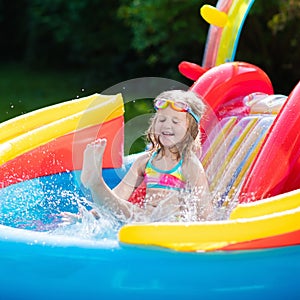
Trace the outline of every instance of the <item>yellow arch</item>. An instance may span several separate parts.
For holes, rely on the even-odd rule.
[[[229,61],[233,61],[235,54],[239,38],[240,33],[246,16],[254,1],[252,0],[235,0],[232,4],[228,13],[228,17],[226,25],[223,29],[220,42],[215,65],[219,65]]]
[[[22,154],[48,142],[54,139],[77,130],[106,122],[123,115],[124,111],[123,100],[121,94],[113,95],[105,95],[95,94],[85,98],[69,101],[34,111],[0,124],[0,165]]]

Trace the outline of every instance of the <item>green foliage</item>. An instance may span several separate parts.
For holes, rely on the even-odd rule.
[[[208,1],[193,0],[189,1],[148,0],[140,1],[137,0],[133,1],[123,0],[118,12],[119,17],[124,19],[127,25],[131,30],[133,34],[132,45],[135,50],[144,55],[146,64],[150,67],[162,70],[165,68],[164,74],[168,74],[176,77],[178,63],[182,60],[188,60],[200,63],[203,55],[203,45],[206,39],[208,29],[208,25],[201,19],[199,12],[200,7]]]
[[[104,57],[102,55],[108,53],[113,50],[118,55],[118,45],[126,41],[126,34],[119,32],[120,23],[117,18],[115,12],[119,1],[102,2],[95,0],[87,0],[83,1],[79,0],[74,1],[56,0],[32,0],[29,9],[29,16],[33,25],[30,34],[35,34],[35,44],[44,41],[45,36],[49,38],[50,45],[58,48],[67,60],[66,62],[78,64],[91,65],[109,59],[112,55]]]
[[[129,31],[123,29],[125,28],[122,22],[118,17],[116,12],[119,4],[117,0],[104,1],[98,0],[75,0],[71,1],[59,0],[31,0],[27,10],[28,36],[24,60],[32,66],[63,68],[75,68],[80,72],[87,72],[85,87],[89,87],[98,84],[100,90],[105,88],[110,85],[122,80],[128,79],[128,74],[133,67],[128,63],[131,49],[130,41],[131,37]]]
[[[299,81],[300,76],[300,72],[298,67],[300,63],[299,48],[300,29],[299,14],[299,0],[278,0],[262,1],[256,0],[245,23],[242,33],[237,53],[236,60],[248,61],[262,68],[267,73],[271,80],[275,89],[275,93],[288,95]],[[280,19],[280,23],[276,21]]]
[[[279,32],[279,31],[283,31],[290,23],[295,22],[293,21],[299,22],[300,16],[300,0],[281,0],[279,4],[280,6],[280,11],[274,15],[273,15],[272,19],[268,22],[268,26],[272,29],[273,34],[275,34]]]
[[[140,99],[137,101],[132,101],[125,103],[124,107],[125,109],[125,141],[124,150],[125,154],[137,153],[145,150],[146,144],[146,137],[145,133],[148,127],[151,113],[154,113],[153,104],[153,99]],[[139,124],[138,118],[136,119],[134,118],[147,114],[147,118],[143,119],[143,124]],[[133,124],[127,128],[128,121],[130,123],[133,122]],[[144,121],[148,118],[148,122]],[[134,142],[131,141],[135,138]]]
[[[70,69],[84,74],[84,82],[81,87],[87,89],[97,86],[99,91],[121,81],[143,76],[159,76],[182,81],[191,84],[179,74],[177,66],[183,59],[200,64],[202,60],[209,26],[200,16],[199,9],[204,4],[216,5],[217,1],[193,0],[84,0],[20,0],[16,1],[0,0],[0,34],[6,45],[0,48],[0,60],[24,63],[33,68]],[[287,94],[299,79],[298,67],[299,63],[299,0],[256,0],[245,23],[238,46],[236,60],[247,61],[262,67],[271,78],[276,90]]]
[[[63,71],[40,70],[36,71],[23,65],[15,64],[4,64],[0,69],[0,75],[1,79],[0,84],[0,122],[2,122],[25,113],[47,106],[57,103],[85,96],[95,92],[98,90],[86,90],[82,88],[82,79],[80,75],[73,72]]]

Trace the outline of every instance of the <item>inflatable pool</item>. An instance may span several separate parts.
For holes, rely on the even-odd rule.
[[[201,125],[203,132],[203,151],[201,159],[207,174],[216,206],[216,220],[207,222],[123,224],[103,212],[102,220],[96,221],[86,211],[93,205],[87,191],[81,185],[82,154],[86,144],[102,136],[109,142],[104,157],[104,179],[112,187],[118,183],[138,154],[124,156],[124,100],[121,92],[110,95],[95,94],[88,97],[65,102],[29,113],[0,124],[0,179],[0,265],[1,299],[85,299],[89,298],[130,299],[243,299],[264,298],[281,299],[288,295],[289,299],[298,299],[300,292],[298,281],[300,266],[300,186],[298,178],[300,173],[300,113],[300,82],[289,95],[275,95],[269,78],[262,70],[252,64],[233,61],[235,46],[227,28],[235,28],[236,42],[244,19],[254,1],[218,1],[217,9],[206,7],[202,12],[206,17],[224,28],[224,33],[211,24],[203,67],[186,62],[179,65],[180,72],[195,81],[190,89],[202,96],[210,108]],[[76,212],[81,209],[84,214],[83,222],[64,228],[61,224],[60,211]]]

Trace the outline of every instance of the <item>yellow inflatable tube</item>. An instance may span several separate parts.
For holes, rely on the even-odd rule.
[[[74,100],[72,100],[61,103],[43,108],[17,117],[7,121],[0,124],[0,144],[19,135],[27,132],[34,129],[53,122],[72,115],[86,110],[91,107],[103,103],[107,103],[111,102],[110,107],[115,109],[114,105],[121,106],[121,102],[122,98],[121,94],[115,96],[107,95],[101,95],[96,93],[92,95]]]
[[[241,218],[252,218],[284,211],[294,209],[300,206],[300,190],[295,190],[290,192],[265,199],[249,203],[241,204],[236,207],[232,212],[229,219],[233,220]]]
[[[157,246],[174,249],[180,251],[213,251],[233,244],[261,239],[296,231],[300,230],[300,206],[293,209],[258,217],[238,219],[225,221],[198,223],[163,223],[141,224],[133,224],[122,227],[119,233],[119,238],[120,242],[138,245]]]
[[[106,122],[123,115],[124,111],[123,100],[121,94],[111,96],[107,95],[94,94],[88,97],[70,101],[44,108],[8,121],[1,124],[0,129],[0,165],[22,154],[48,142],[56,138],[80,129]]]

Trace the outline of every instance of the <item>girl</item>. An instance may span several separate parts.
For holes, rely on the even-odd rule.
[[[147,133],[147,137],[152,145],[151,149],[139,156],[121,182],[112,190],[106,184],[102,176],[102,159],[106,144],[106,139],[99,139],[87,146],[84,153],[83,166],[81,180],[84,186],[90,189],[95,204],[104,206],[124,221],[143,221],[182,220],[186,211],[193,215],[188,219],[197,221],[208,219],[211,208],[207,179],[203,168],[196,154],[200,147],[200,136],[199,123],[205,107],[200,98],[190,91],[172,90],[159,94],[154,101],[154,106],[156,113],[152,119]],[[131,203],[130,199],[134,192],[142,183],[146,184],[146,195],[144,201],[139,205]]]

